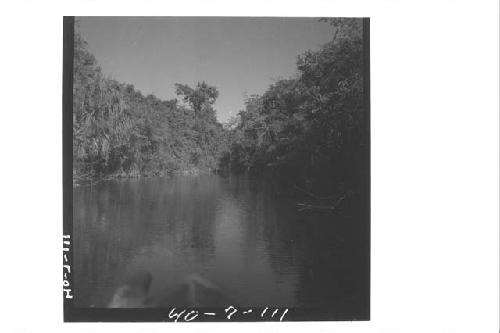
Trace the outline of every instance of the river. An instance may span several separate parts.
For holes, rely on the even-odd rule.
[[[243,306],[319,307],[326,306],[340,316],[355,317],[366,313],[369,301],[368,230],[367,223],[356,216],[299,212],[293,202],[272,192],[267,182],[246,177],[207,176],[182,176],[170,178],[143,178],[102,182],[91,186],[76,187],[73,191],[74,208],[73,212],[75,284],[75,304],[80,307],[105,307],[124,275],[140,271],[150,271],[153,277],[151,293],[158,293],[173,287],[187,274],[197,273],[220,286]]]

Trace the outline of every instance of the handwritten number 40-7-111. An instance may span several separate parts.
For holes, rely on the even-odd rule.
[[[253,309],[249,309],[244,311],[240,310],[233,306],[228,306],[224,311],[225,318],[229,320],[234,319],[238,314],[245,315],[253,314],[263,319],[266,318],[275,318],[281,321],[286,317],[284,316],[288,313],[288,309],[270,309],[267,307],[260,311],[254,311]],[[176,323],[177,321],[182,320],[187,322],[192,321],[201,316],[216,316],[216,312],[201,312],[197,310],[182,310],[178,311],[174,307],[169,313],[169,319],[173,319]]]

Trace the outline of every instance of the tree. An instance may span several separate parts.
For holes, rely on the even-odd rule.
[[[74,177],[76,181],[122,176],[159,175],[188,171],[193,172],[203,172],[215,169],[225,146],[222,142],[225,134],[223,127],[217,122],[213,106],[218,95],[217,89],[204,82],[198,84],[195,89],[183,84],[176,84],[176,91],[188,105],[178,105],[177,100],[163,101],[153,95],[145,96],[131,84],[124,84],[105,77],[94,56],[89,52],[87,44],[77,32],[75,36],[73,102],[73,147]]]
[[[212,107],[218,97],[219,93],[215,87],[209,85],[204,81],[197,84],[196,88],[192,88],[187,85],[179,83],[175,84],[176,90],[176,94],[183,97],[183,101],[188,104],[194,109],[195,117],[202,116],[202,111],[208,112],[210,117],[213,113],[214,118],[215,116],[215,112]]]
[[[365,157],[366,135],[363,82],[363,52],[362,19],[326,19],[334,28],[332,40],[316,51],[307,51],[297,58],[297,75],[289,79],[276,81],[260,96],[255,95],[247,98],[244,109],[239,114],[239,124],[232,130],[231,161],[232,168],[272,173],[279,178],[286,178],[285,183],[297,184],[309,191],[324,192],[336,187],[342,181],[353,182],[358,176]]]

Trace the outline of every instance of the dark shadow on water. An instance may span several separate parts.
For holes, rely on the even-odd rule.
[[[231,299],[243,306],[326,307],[335,313],[349,317],[363,317],[368,306],[369,252],[367,238],[368,224],[359,205],[364,201],[360,198],[340,213],[306,213],[298,211],[293,201],[276,195],[264,181],[240,177],[211,176],[136,179],[104,182],[92,187],[79,187],[74,189],[74,213],[75,302],[78,307],[106,307],[125,276],[141,271],[151,272],[152,282],[149,293],[153,297],[175,291],[180,282],[191,274],[198,274],[220,286]]]

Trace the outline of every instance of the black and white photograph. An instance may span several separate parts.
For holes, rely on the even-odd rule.
[[[0,123],[1,226],[0,255],[0,333],[137,333],[190,332],[213,333],[294,332],[377,333],[499,333],[500,325],[500,2],[470,0],[254,0],[250,1],[90,0],[4,0],[0,19],[2,115]]]
[[[370,242],[369,19],[322,17],[78,17],[65,19],[73,25],[72,74],[72,153],[72,232],[66,236],[71,270],[66,293],[72,297],[66,304],[67,320],[154,320],[199,321],[370,320]],[[140,309],[135,312],[119,312],[116,309]]]

